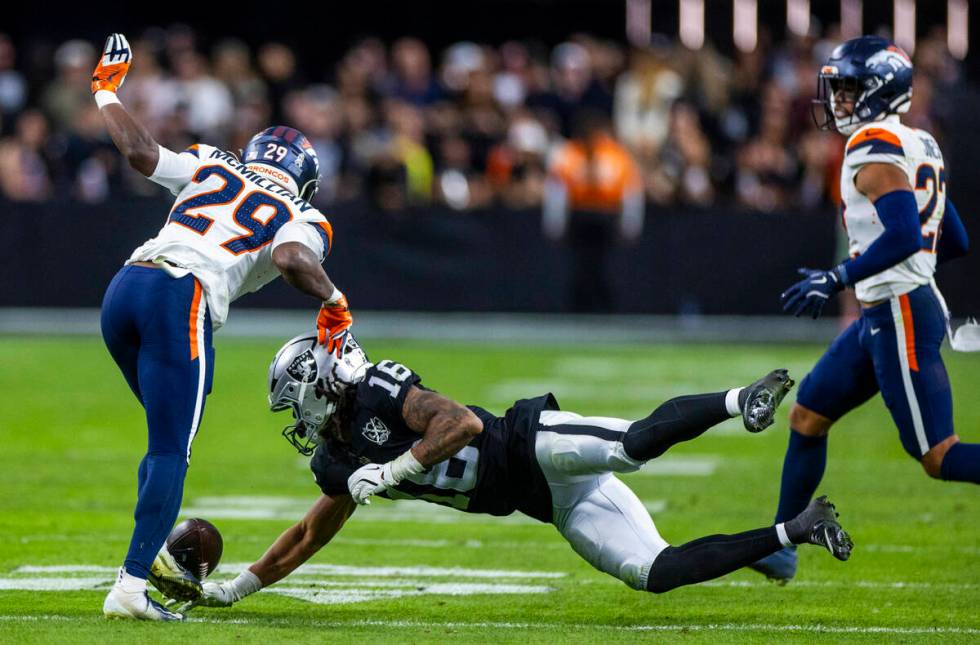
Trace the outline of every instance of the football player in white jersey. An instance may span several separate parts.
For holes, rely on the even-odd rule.
[[[113,141],[134,169],[171,191],[177,199],[161,232],[136,250],[110,284],[102,306],[102,331],[107,347],[146,413],[149,448],[139,467],[135,526],[125,563],[102,608],[107,617],[178,621],[181,617],[151,600],[145,591],[152,564],[178,514],[193,439],[198,429],[213,375],[212,332],[225,322],[230,302],[282,275],[293,287],[323,302],[317,321],[318,340],[329,352],[342,345],[352,323],[346,300],[320,266],[330,248],[332,233],[328,220],[309,204],[319,182],[318,162],[313,148],[300,132],[280,125],[254,136],[245,149],[242,162],[228,152],[197,144],[178,154],[156,143],[147,130],[123,108],[116,94],[132,62],[131,48],[122,33],[110,35],[92,80],[93,94]],[[200,583],[189,574],[170,583],[200,590]]]
[[[851,258],[829,271],[799,270],[805,277],[782,294],[785,311],[818,317],[827,299],[846,287],[853,287],[862,308],[861,316],[836,339],[803,382],[790,415],[790,440],[784,463],[777,519],[793,516],[806,506],[822,478],[825,469],[828,431],[839,418],[880,392],[898,430],[904,448],[932,478],[980,484],[980,445],[960,442],[953,429],[951,388],[939,349],[948,329],[948,312],[932,277],[938,264],[967,253],[967,233],[947,193],[947,172],[941,150],[930,133],[903,125],[899,115],[907,111],[912,99],[912,64],[906,53],[884,38],[867,36],[850,40],[835,49],[819,74],[817,109],[824,117],[822,124],[848,137],[840,182]],[[796,551],[789,547],[756,563],[752,567],[779,581],[787,581],[796,574]]]

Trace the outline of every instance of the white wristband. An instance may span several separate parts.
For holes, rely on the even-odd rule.
[[[110,104],[122,104],[115,93],[108,90],[99,90],[94,95],[95,102],[100,109]]]
[[[230,587],[233,594],[234,600],[236,602],[247,596],[260,590],[263,586],[261,580],[253,573],[248,569],[244,569],[235,579],[230,582]]]
[[[324,301],[324,303],[329,305],[337,303],[345,295],[336,287],[334,287],[334,290],[329,298]]]
[[[390,462],[390,472],[396,484],[399,483],[409,476],[423,472],[425,468],[414,456],[410,449]]]

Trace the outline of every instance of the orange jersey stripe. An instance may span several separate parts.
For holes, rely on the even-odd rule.
[[[906,350],[910,371],[918,372],[919,368],[917,363],[913,319],[909,299],[907,294],[899,296],[903,323],[905,334]]]
[[[332,248],[332,238],[333,234],[332,227],[329,222],[324,221],[315,223],[325,232],[327,239],[328,243],[328,247],[326,250],[325,255],[329,253]]]
[[[902,148],[901,142],[897,135],[889,131],[879,128],[867,128],[858,134],[850,143],[847,147],[848,151],[871,140],[879,140],[884,142]]]
[[[193,361],[198,359],[198,337],[199,331],[197,322],[199,311],[202,292],[200,283],[195,277],[194,282],[194,292],[191,304],[189,316],[189,331],[190,359]]]

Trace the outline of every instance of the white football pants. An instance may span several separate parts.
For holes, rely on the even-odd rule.
[[[536,458],[549,485],[553,503],[553,523],[577,553],[596,568],[621,580],[634,589],[645,590],[650,568],[657,555],[669,545],[659,534],[651,517],[635,493],[611,473],[625,473],[637,471],[642,464],[626,455],[621,440],[632,421],[606,417],[585,417],[566,411],[542,411],[535,446]]]

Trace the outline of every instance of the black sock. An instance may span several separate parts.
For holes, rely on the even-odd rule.
[[[716,578],[746,566],[783,548],[774,526],[730,535],[713,535],[697,539],[677,547],[668,547],[657,556],[650,570],[646,588],[653,593],[662,593],[680,586],[699,583]]]
[[[791,429],[782,472],[780,494],[776,518],[777,523],[790,521],[806,508],[822,479],[826,465],[828,436],[818,437],[803,435]]]
[[[662,404],[649,416],[632,424],[623,437],[623,446],[627,455],[638,461],[646,461],[659,456],[675,444],[695,438],[713,426],[731,417],[725,404],[727,392],[677,397]]]

